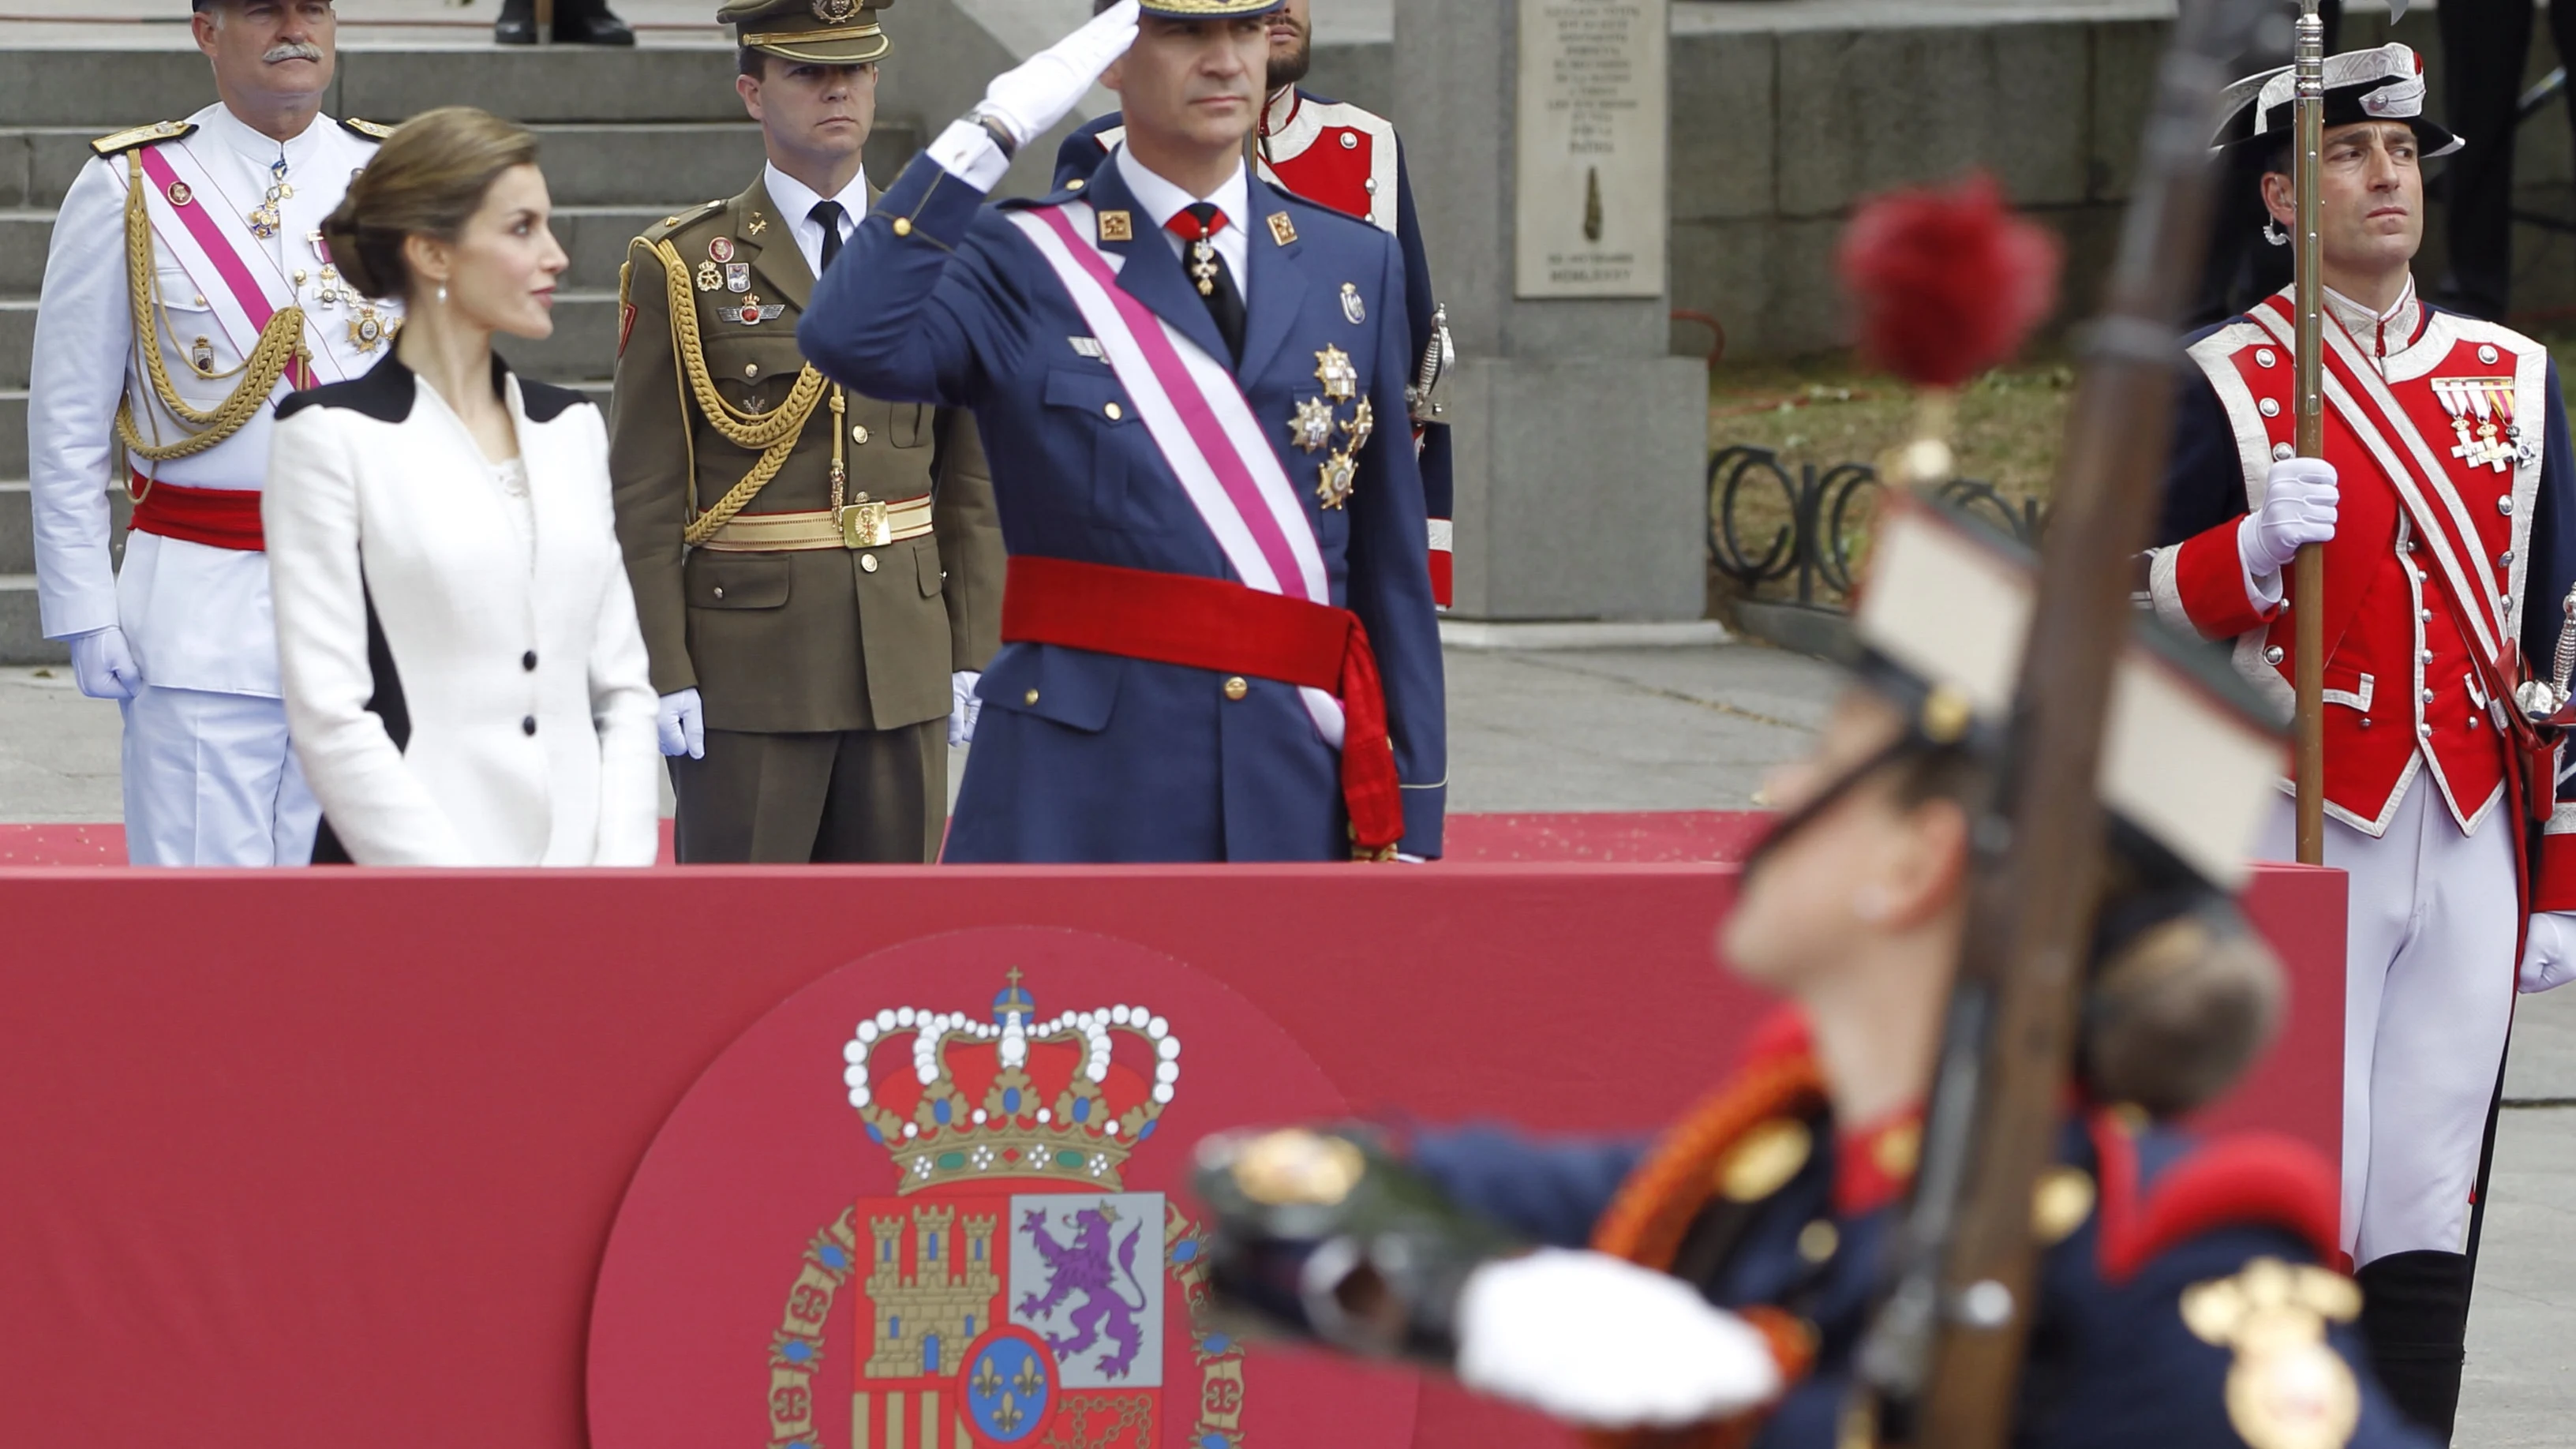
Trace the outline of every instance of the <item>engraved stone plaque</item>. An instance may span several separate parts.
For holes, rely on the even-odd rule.
[[[1666,273],[1669,0],[1518,0],[1516,295],[1525,298],[1650,298],[1664,295]]]

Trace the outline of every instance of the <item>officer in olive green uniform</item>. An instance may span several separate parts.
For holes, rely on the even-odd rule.
[[[850,0],[728,0],[718,18],[736,27],[746,108],[762,125],[770,163],[743,194],[666,219],[633,242],[625,268],[611,457],[617,521],[646,638],[678,800],[677,845],[681,862],[924,862],[936,857],[945,824],[947,748],[970,732],[973,677],[997,649],[1003,554],[986,463],[969,413],[869,399],[823,380],[797,352],[796,323],[818,276],[853,233],[871,198],[859,154],[873,119],[877,61],[889,50],[873,7]]]

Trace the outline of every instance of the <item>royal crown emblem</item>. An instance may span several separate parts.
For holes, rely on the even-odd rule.
[[[1142,1007],[1118,1006],[1065,1014],[1037,1023],[1033,999],[1013,969],[986,1022],[953,1012],[889,1009],[858,1025],[844,1052],[849,1100],[865,1122],[871,1140],[890,1148],[901,1171],[900,1193],[909,1194],[937,1184],[983,1179],[1038,1178],[1117,1190],[1120,1167],[1136,1146],[1150,1137],[1178,1082],[1181,1042],[1165,1020]],[[897,1037],[910,1038],[909,1069],[879,1075],[874,1062]],[[1120,1038],[1140,1044],[1149,1065],[1116,1061]]]
[[[893,1197],[863,1198],[812,1241],[769,1356],[771,1443],[781,1449],[821,1449],[813,1418],[828,1337],[849,1336],[845,1370],[855,1449],[998,1449],[1023,1443],[1103,1449],[1157,1449],[1164,1439],[1167,1337],[1188,1345],[1171,1366],[1198,1369],[1191,1444],[1221,1449],[1238,1446],[1243,1383],[1240,1343],[1194,1327],[1185,1311],[1206,1295],[1202,1233],[1159,1193],[1126,1191],[1122,1172],[1175,1098],[1182,1041],[1169,1022],[1146,1006],[1114,1005],[1041,1018],[1020,970],[1009,970],[987,1016],[918,1007],[887,1008],[858,1023],[843,1049],[844,1085],[869,1141],[889,1152],[899,1175]]]

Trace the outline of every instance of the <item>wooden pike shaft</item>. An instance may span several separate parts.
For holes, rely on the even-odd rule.
[[[2297,326],[2294,414],[2296,456],[2322,458],[2322,369],[2324,341],[2320,177],[2324,102],[2324,40],[2318,0],[2304,0],[2296,29],[2294,122],[2296,142],[2294,177],[2297,204],[2295,305]],[[2324,864],[2323,628],[2323,547],[2311,544],[2300,549],[2293,566],[2291,607],[2294,625],[2296,856],[2304,865]]]

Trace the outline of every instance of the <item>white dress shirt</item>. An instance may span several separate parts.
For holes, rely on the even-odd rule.
[[[1246,172],[1240,162],[1216,191],[1205,197],[1197,196],[1146,168],[1122,144],[1114,155],[1121,175],[1138,204],[1144,209],[1175,252],[1186,261],[1188,243],[1166,228],[1169,221],[1194,203],[1204,200],[1216,204],[1227,223],[1216,235],[1213,242],[1235,282],[1238,292],[1249,299],[1247,267],[1250,249],[1244,228],[1250,216],[1249,185]]]
[[[785,215],[790,233],[813,274],[819,278],[822,268],[823,226],[809,215],[815,206],[826,198],[770,163],[765,165],[765,182],[771,199]],[[828,199],[836,202],[844,209],[839,231],[845,245],[868,210],[868,181],[862,169],[841,193]]]

